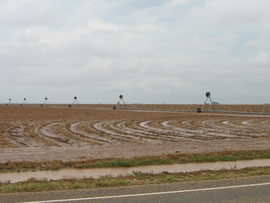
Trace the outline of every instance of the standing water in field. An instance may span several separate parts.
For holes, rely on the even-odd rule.
[[[137,172],[143,173],[160,174],[164,172],[169,173],[184,173],[202,171],[210,170],[212,171],[221,170],[228,169],[226,170],[235,169],[241,169],[255,167],[270,167],[270,159],[262,160],[250,160],[246,161],[226,162],[204,163],[175,164],[169,165],[145,166],[138,167],[118,168],[107,168],[85,169],[63,169],[56,171],[43,171],[27,172],[5,173],[0,173],[0,182],[3,183],[9,182],[12,183],[22,182],[26,181],[30,179],[43,180],[51,180],[72,179],[95,178],[99,178],[105,176],[109,176],[113,177],[124,176],[132,175]]]

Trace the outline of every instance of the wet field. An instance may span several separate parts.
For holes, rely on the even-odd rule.
[[[172,112],[156,112],[121,110],[99,110],[61,107],[43,108],[36,106],[0,106],[0,159],[2,163],[9,161],[31,161],[74,160],[82,160],[112,158],[126,158],[181,153],[185,154],[194,153],[248,150],[265,150],[270,149],[270,117],[265,115],[239,115],[195,113]]]

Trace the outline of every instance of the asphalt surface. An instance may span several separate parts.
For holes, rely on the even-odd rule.
[[[0,195],[0,202],[3,203],[43,201],[47,201],[48,203],[57,202],[83,202],[81,203],[90,202],[96,203],[105,202],[116,203],[120,202],[131,203],[144,202],[151,203],[166,202],[170,203],[179,202],[187,202],[191,203],[196,202],[270,202],[270,176],[261,176],[259,177],[255,177],[236,179],[213,181],[192,182],[188,183],[170,184],[155,185],[132,187],[109,188],[103,189],[82,190],[64,191],[52,192],[32,193],[4,194]],[[73,201],[70,199],[78,199]],[[92,199],[96,197],[99,199]]]

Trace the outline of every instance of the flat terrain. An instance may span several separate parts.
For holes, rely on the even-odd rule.
[[[30,161],[39,162],[57,160],[67,161],[74,160],[90,160],[114,158],[129,158],[147,156],[153,156],[171,154],[182,154],[230,151],[261,150],[270,150],[270,117],[261,115],[229,115],[223,114],[150,112],[123,110],[99,110],[62,106],[49,107],[31,106],[29,105],[19,106],[14,105],[8,106],[1,105],[0,108],[0,162],[3,163],[10,161]],[[249,109],[253,108],[244,105],[237,108]]]

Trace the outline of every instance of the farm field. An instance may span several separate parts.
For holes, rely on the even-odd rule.
[[[270,104],[250,105],[244,104],[240,105],[228,104],[220,104],[212,106],[208,104],[204,105],[200,104],[120,104],[122,105],[114,104],[27,104],[26,106],[36,107],[40,107],[63,108],[73,108],[88,109],[111,110],[115,107],[115,108],[120,109],[137,110],[152,111],[161,111],[184,112],[197,112],[197,108],[202,108],[203,111],[212,112],[213,108],[218,112],[231,112],[238,113],[236,112],[243,113],[255,113],[259,114],[261,113],[270,114]],[[11,106],[18,106],[22,105],[25,106],[25,104],[5,104]]]
[[[23,106],[6,106],[2,105],[0,108],[0,163],[25,161],[40,162],[57,160],[70,161],[108,159],[129,158],[151,156],[158,156],[170,154],[187,154],[232,151],[270,150],[270,117],[266,115],[234,115],[202,113],[190,113],[150,112],[123,110],[98,110],[82,108],[69,108],[65,106],[44,107],[27,105]]]

